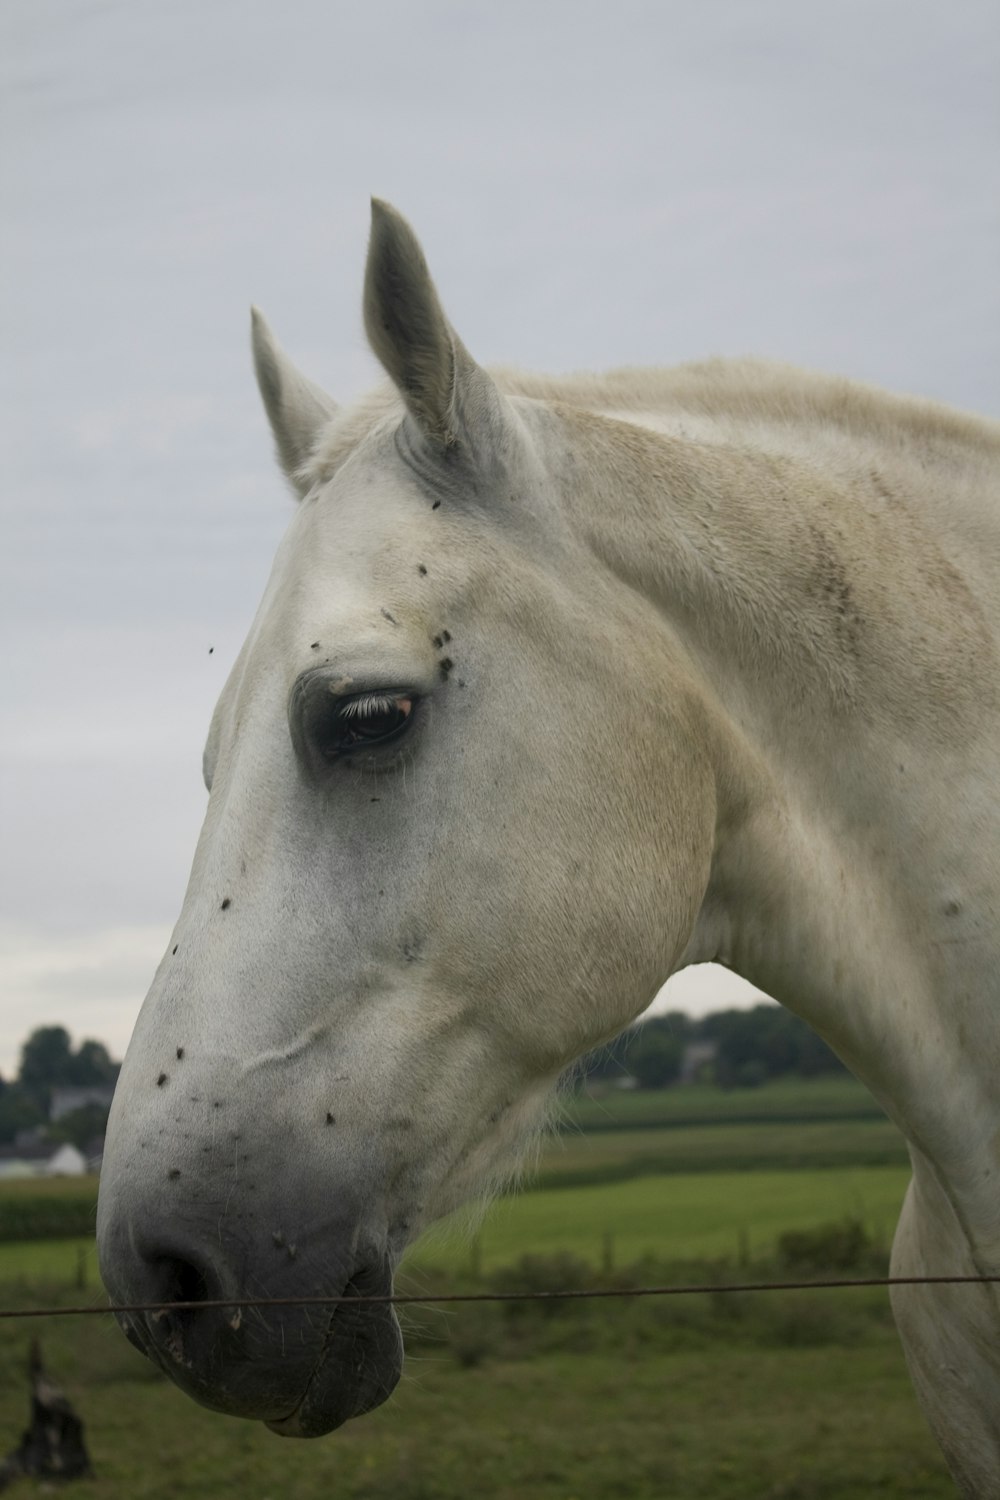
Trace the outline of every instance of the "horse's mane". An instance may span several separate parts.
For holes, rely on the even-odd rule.
[[[962,465],[1000,461],[1000,423],[964,413],[925,398],[896,395],[858,381],[814,372],[783,363],[749,358],[715,358],[667,368],[622,368],[599,374],[577,373],[556,376],[536,374],[507,367],[491,368],[490,373],[505,394],[621,417],[669,419],[683,427],[685,418],[698,424],[709,422],[735,437],[737,428],[745,439],[755,429],[798,434],[800,441],[819,432],[898,449],[902,443],[928,461],[947,462],[961,456]],[[346,456],[375,425],[401,411],[401,398],[393,386],[385,384],[338,413],[323,434],[302,474],[312,483],[325,482]]]
[[[901,433],[921,444],[955,443],[996,454],[1000,445],[1000,425],[924,398],[896,395],[856,380],[814,372],[780,362],[749,358],[714,358],[667,368],[624,368],[597,375],[584,373],[554,377],[504,370],[492,372],[505,392],[595,410],[629,414],[658,413],[709,419],[746,428],[754,425],[812,430],[818,426],[867,439],[880,438],[898,443]]]

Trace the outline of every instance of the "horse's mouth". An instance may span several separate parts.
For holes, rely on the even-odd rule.
[[[255,1309],[251,1301],[246,1307],[171,1310],[120,1319],[128,1338],[191,1398],[215,1411],[262,1422],[280,1437],[320,1437],[383,1403],[394,1389],[402,1369],[402,1337],[391,1302],[361,1300],[389,1296],[393,1280],[387,1261],[356,1272],[332,1310],[322,1305]]]
[[[318,1360],[299,1399],[285,1417],[264,1420],[268,1429],[279,1436],[306,1438],[324,1436],[352,1418],[362,1416],[383,1403],[394,1390],[402,1370],[402,1338],[393,1307],[387,1303],[340,1302],[334,1308]],[[362,1274],[345,1288],[345,1297],[384,1294],[372,1289],[373,1276]]]

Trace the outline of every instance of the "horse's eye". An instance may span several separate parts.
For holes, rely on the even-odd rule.
[[[311,729],[315,746],[325,758],[331,759],[381,744],[397,736],[407,727],[413,712],[414,700],[411,696],[381,693],[364,693],[332,700],[323,715],[314,720]]]

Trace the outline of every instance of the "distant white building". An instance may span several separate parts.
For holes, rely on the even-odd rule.
[[[713,1041],[699,1041],[689,1043],[685,1046],[678,1081],[681,1085],[698,1082],[714,1062],[717,1052],[717,1044]]]
[[[32,1142],[18,1145],[0,1146],[0,1180],[13,1178],[75,1176],[85,1175],[89,1168],[84,1156],[74,1144],[63,1142]]]

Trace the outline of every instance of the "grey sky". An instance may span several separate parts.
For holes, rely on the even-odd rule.
[[[249,370],[246,308],[257,300],[298,362],[344,400],[376,376],[360,330],[360,291],[370,192],[389,197],[416,225],[451,317],[478,359],[552,369],[673,362],[710,353],[759,352],[989,412],[999,409],[998,17],[994,0],[844,0],[830,8],[786,0],[455,2],[288,0],[7,0],[0,16],[3,164],[3,547],[0,562],[2,822],[0,1069],[32,1024],[55,1019],[121,1047],[178,907],[204,803],[198,761],[211,706],[252,614],[288,510]],[[681,1004],[731,996],[709,976],[710,990],[677,989]]]

